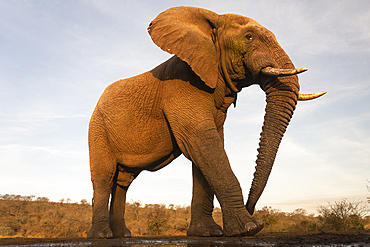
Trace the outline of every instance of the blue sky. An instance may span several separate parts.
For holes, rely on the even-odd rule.
[[[274,33],[280,43],[297,67],[307,67],[309,71],[299,76],[302,94],[327,90],[327,95],[314,101],[299,102],[294,116],[281,144],[269,181],[257,207],[271,206],[288,212],[301,207],[315,214],[318,205],[344,198],[352,200],[365,200],[370,194],[365,186],[370,177],[370,1],[270,1],[266,0],[256,1],[177,1],[77,1],[36,1],[0,0],[0,194],[14,194],[44,196],[56,201],[62,198],[71,198],[73,202],[92,198],[87,141],[88,122],[96,103],[105,87],[117,80],[133,76],[150,70],[170,57],[152,42],[146,30],[149,23],[161,12],[171,7],[184,5],[202,7],[222,14],[233,13],[251,17]],[[237,108],[230,108],[225,126],[225,146],[233,169],[241,184],[246,200],[253,176],[259,137],[263,120],[265,100],[264,93],[256,86],[243,89],[239,96]],[[128,192],[128,200],[139,200],[143,203],[160,203],[182,205],[189,205],[191,198],[191,163],[181,157],[163,169],[154,173],[144,172],[134,181]]]

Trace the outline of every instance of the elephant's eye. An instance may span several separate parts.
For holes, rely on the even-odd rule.
[[[252,34],[247,34],[246,37],[247,40],[250,41],[253,39]]]

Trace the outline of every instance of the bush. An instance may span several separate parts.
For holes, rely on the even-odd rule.
[[[364,203],[360,201],[356,202],[352,202],[346,199],[342,199],[342,200],[338,202],[330,203],[326,206],[319,206],[318,209],[319,214],[319,219],[322,224],[321,229],[327,231],[341,231],[358,230],[362,230],[366,224],[365,216],[369,213],[369,209]]]
[[[152,209],[147,218],[148,234],[149,235],[154,235],[158,236],[160,235],[164,235],[167,229],[168,229],[168,225],[167,223],[169,218],[169,214],[167,213],[166,206],[163,204],[156,204],[152,205],[145,205],[147,206],[151,206],[150,208]]]

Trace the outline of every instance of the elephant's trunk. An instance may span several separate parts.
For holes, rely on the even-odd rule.
[[[246,205],[248,211],[252,216],[256,204],[262,193],[266,185],[269,176],[282,138],[293,114],[297,102],[298,94],[298,88],[293,89],[284,84],[278,79],[277,79],[274,84],[270,84],[265,92],[266,92],[266,104],[264,122],[262,129],[258,153],[256,169]],[[298,85],[296,75],[289,79],[294,81],[294,85]]]

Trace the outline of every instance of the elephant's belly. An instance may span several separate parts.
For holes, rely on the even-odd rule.
[[[163,115],[156,118],[148,114],[139,115],[138,117],[131,112],[122,112],[121,114],[111,115],[105,118],[106,131],[115,157],[116,157],[118,163],[131,168],[151,169],[169,159],[177,153],[178,147]]]
[[[117,155],[117,162],[125,167],[134,168],[138,168],[141,170],[145,170],[154,171],[162,168],[168,164],[174,159],[178,157],[181,153],[178,147],[176,147],[170,151],[159,150],[159,148],[149,153],[142,153],[120,154]]]
[[[111,141],[115,144],[114,152],[118,163],[131,168],[139,168],[143,170],[157,170],[169,163],[175,158],[179,156],[181,153],[168,128],[160,123],[158,123],[145,125],[145,127],[141,126],[141,129],[138,125],[135,129],[130,129],[117,133],[117,135],[110,136]],[[149,128],[146,126],[152,126]]]

